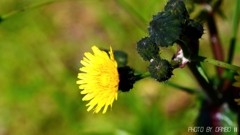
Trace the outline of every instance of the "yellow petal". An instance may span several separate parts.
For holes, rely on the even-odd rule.
[[[109,58],[106,52],[104,51],[102,51],[95,46],[93,48],[92,46],[93,53],[94,51],[95,56],[100,56],[99,59],[102,58],[108,59]]]
[[[110,52],[109,50],[110,59],[114,60],[114,56],[111,45],[110,47]]]
[[[103,114],[105,114],[108,108],[108,105],[105,105],[103,112]]]
[[[89,106],[87,110],[88,112],[94,108],[94,106]],[[86,106],[87,106],[87,105],[86,104]]]
[[[89,100],[90,100],[95,97],[93,95],[88,93],[88,94],[84,96],[82,100],[84,101]]]
[[[240,104],[240,98],[236,99],[234,99],[235,103],[236,101],[239,106]]]
[[[90,54],[92,53],[87,52],[83,54],[87,57],[87,59],[90,61],[94,61],[95,58],[94,55]]]
[[[240,81],[240,76],[234,76],[234,79],[238,81]]]
[[[234,82],[232,85],[236,87],[240,87],[240,82]]]
[[[90,66],[91,64],[83,60],[81,60],[80,63],[84,66]]]

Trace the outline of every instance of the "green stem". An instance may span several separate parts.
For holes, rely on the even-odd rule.
[[[197,61],[204,62],[217,66],[232,70],[236,71],[239,70],[240,70],[240,67],[238,66],[232,65],[224,62],[209,58],[201,56],[192,56],[190,60],[191,61]]]
[[[200,64],[201,63],[196,63],[196,67],[198,71],[206,81],[207,82],[209,83],[209,81],[208,77],[203,69]]]
[[[229,49],[230,47],[228,54],[228,58],[227,62],[230,63],[231,63],[233,58],[234,54],[236,39],[238,28],[239,22],[240,6],[240,0],[236,0],[235,6],[235,10],[233,20],[232,34],[231,43],[230,41],[230,45]]]
[[[216,25],[216,21],[213,14],[211,13],[210,12],[207,20],[207,24],[209,31],[210,40],[213,53],[214,59],[222,61],[224,61],[224,57],[223,48],[219,37],[218,30]],[[224,70],[222,69],[224,68],[216,67],[216,68],[217,74],[220,79]]]
[[[236,5],[233,19],[233,33],[232,38],[236,38],[237,33],[238,29],[239,22],[238,24],[239,20],[240,10],[240,0],[236,0],[236,2],[235,7]]]
[[[212,84],[206,81],[204,77],[200,74],[202,73],[199,73],[199,68],[198,70],[196,65],[199,65],[200,62],[199,61],[193,62],[195,61],[191,62],[190,62],[187,64],[192,73],[195,77],[197,81],[200,85],[201,86],[207,101],[212,104],[214,104],[219,101],[217,91],[214,90]]]
[[[199,94],[200,92],[200,90],[196,90],[189,88],[184,87],[170,82],[166,82],[168,83],[163,83],[165,84],[172,87],[183,90],[184,91],[191,94]]]
[[[14,10],[4,15],[0,16],[0,22],[1,22],[8,19],[9,18],[19,13],[32,9],[42,6],[52,3],[61,1],[59,0],[53,0],[49,1],[41,2],[29,5],[24,7],[20,9]]]
[[[151,77],[149,76],[151,76],[149,72],[144,72],[146,73],[141,74],[141,78]]]
[[[189,88],[184,87],[170,82],[168,81],[167,83],[163,83],[165,84],[172,87],[183,90],[184,91],[191,94],[197,94],[202,97],[204,97],[204,96],[203,92],[202,94],[200,90],[196,90]],[[146,73],[141,74],[141,78],[151,77],[149,76],[151,76],[149,72],[144,72]]]

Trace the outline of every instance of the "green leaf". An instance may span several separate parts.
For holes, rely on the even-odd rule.
[[[182,32],[181,23],[178,19],[178,17],[172,14],[172,13],[168,11],[166,12],[161,12],[154,16],[153,17],[152,21],[150,22],[149,33],[151,37],[155,42],[158,46],[164,47],[171,46],[178,40],[181,33]]]
[[[201,35],[202,37],[204,31],[202,23],[196,21],[190,20],[187,25],[185,29],[185,32],[184,32],[189,38],[193,39],[197,39],[201,38]]]
[[[225,128],[225,131],[222,132],[223,135],[236,135],[237,126],[235,121],[237,118],[236,114],[230,110],[228,106],[226,105],[224,105],[221,113],[218,114],[218,118],[221,120],[222,126],[223,127]]]
[[[146,37],[142,39],[137,43],[137,50],[140,55],[145,61],[149,61],[154,58],[159,57],[159,52],[160,50],[158,46],[153,42],[151,38],[147,37]]]
[[[115,50],[114,53],[114,57],[118,64],[118,67],[122,67],[126,66],[128,61],[128,57],[127,53],[123,52],[124,51]]]
[[[219,16],[223,19],[226,20],[227,18],[227,17],[224,12],[220,9],[219,9],[216,11]]]
[[[169,11],[173,14],[177,16],[178,16],[179,20],[183,23],[186,23],[188,21],[189,17],[189,15],[184,3],[182,0],[169,0],[167,4],[164,9],[165,11]]]

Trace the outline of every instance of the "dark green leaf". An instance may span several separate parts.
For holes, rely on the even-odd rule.
[[[169,0],[167,4],[164,9],[166,12],[169,11],[173,14],[177,16],[178,16],[179,20],[183,23],[186,23],[188,21],[189,17],[189,15],[184,3],[182,0]]]
[[[155,58],[159,56],[159,47],[153,42],[151,38],[147,37],[146,37],[142,39],[137,43],[137,50],[140,55],[144,60],[149,61],[153,58]]]
[[[167,12],[161,12],[157,14],[159,15],[153,16],[153,20],[150,22],[149,33],[151,37],[158,46],[164,47],[171,46],[178,40],[181,33],[182,32],[181,23],[178,19],[178,17],[174,15],[170,12],[169,11]]]

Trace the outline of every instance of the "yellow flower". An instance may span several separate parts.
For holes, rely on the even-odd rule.
[[[239,77],[240,73],[240,69],[239,71],[237,71],[239,75],[238,76],[234,76],[234,77],[236,81],[236,82],[233,83],[233,86],[238,87],[240,87],[240,75]]]
[[[236,87],[240,87],[240,76],[236,76],[234,76],[234,79],[237,81],[232,84],[232,85]],[[234,99],[235,103],[236,101],[239,106],[240,104],[240,98],[236,99]],[[240,70],[238,71],[237,71],[239,75],[240,75]]]
[[[85,57],[79,62],[85,67],[83,67],[78,70],[83,71],[77,75],[80,80],[77,81],[77,84],[80,84],[79,88],[82,89],[81,94],[87,94],[83,97],[82,101],[88,101],[90,102],[85,106],[89,106],[87,110],[88,111],[94,109],[94,113],[98,113],[104,106],[103,113],[103,114],[106,113],[107,109],[110,104],[111,108],[114,100],[115,98],[117,101],[119,81],[119,76],[117,68],[117,62],[115,61],[113,52],[111,46],[110,48],[109,55],[95,46],[92,47],[92,48],[94,55],[89,52],[84,53]]]

